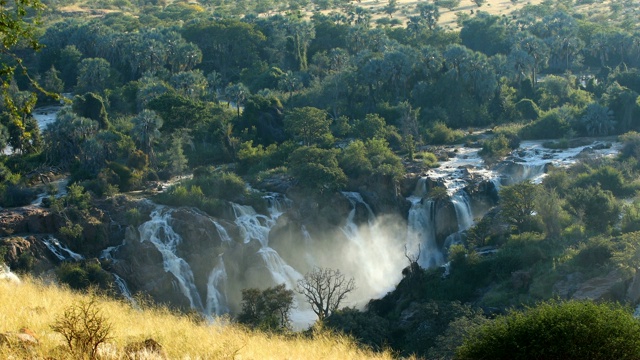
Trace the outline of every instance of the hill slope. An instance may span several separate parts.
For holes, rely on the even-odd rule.
[[[136,309],[125,303],[96,296],[97,307],[111,324],[110,339],[104,348],[101,359],[125,359],[124,349],[127,344],[151,338],[161,344],[168,358],[175,359],[392,359],[391,353],[373,353],[359,348],[350,340],[344,337],[325,333],[318,334],[311,339],[298,335],[286,337],[250,331],[224,321],[213,325],[192,317],[176,315],[165,309],[153,308]],[[63,359],[68,355],[60,352],[66,347],[63,337],[49,327],[59,318],[70,305],[88,301],[92,298],[86,294],[79,294],[57,286],[44,284],[40,281],[28,278],[18,284],[0,279],[0,333],[17,333],[22,327],[35,334],[40,343],[33,351],[34,358],[50,358]],[[0,358],[23,358],[24,354],[14,348],[0,346]]]

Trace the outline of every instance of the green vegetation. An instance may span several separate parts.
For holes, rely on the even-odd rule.
[[[563,303],[553,302],[543,303],[523,311],[513,311],[506,316],[502,316],[472,332],[469,337],[456,352],[456,359],[476,359],[481,358],[504,359],[523,359],[538,358],[561,359],[636,359],[640,354],[640,343],[638,339],[640,332],[640,322],[631,315],[628,310],[611,304],[596,304],[590,301],[572,301]]]
[[[623,146],[619,158],[590,159],[586,149],[579,164],[569,169],[551,169],[542,184],[522,183],[501,188],[499,204],[449,248],[449,268],[421,269],[413,262],[395,291],[369,303],[364,313],[352,309],[317,311],[328,327],[343,331],[378,350],[390,347],[403,355],[452,357],[466,326],[490,321],[469,304],[496,312],[558,296],[569,298],[576,289],[565,286],[569,280],[581,283],[608,272],[620,276],[608,295],[620,301],[619,290],[628,284],[639,265],[640,203],[637,193],[640,188],[640,47],[638,43],[637,4],[616,2],[584,11],[585,2],[549,1],[524,6],[509,16],[496,16],[476,9],[458,16],[459,30],[448,31],[438,21],[461,4],[456,0],[443,0],[407,5],[391,0],[372,10],[343,0],[148,2],[93,2],[20,0],[2,9],[0,146],[0,207],[24,206],[54,177],[70,175],[68,195],[46,201],[54,215],[55,231],[73,249],[95,254],[106,242],[107,215],[95,208],[98,201],[116,203],[120,191],[148,195],[176,176],[194,174],[152,198],[155,202],[175,206],[193,206],[212,215],[223,216],[226,202],[255,203],[257,196],[246,185],[290,186],[291,193],[308,195],[320,212],[338,191],[371,190],[375,183],[397,198],[405,173],[403,159],[422,161],[423,169],[437,167],[437,155],[417,149],[464,142],[478,146],[487,163],[497,162],[517,147],[522,139],[547,139],[551,148],[575,146],[584,137],[619,135]],[[287,328],[291,293],[282,288],[245,291],[242,322],[252,327],[279,331]],[[60,265],[57,275],[72,288],[107,287],[105,274],[97,263]],[[35,106],[49,105],[59,100],[46,92],[73,94],[52,124],[41,130],[32,114]],[[590,304],[545,304],[527,311],[560,316],[564,310],[584,318],[578,308]],[[443,204],[449,195],[443,186],[434,186],[429,194]],[[144,216],[130,209],[124,216],[128,225],[139,225]],[[497,333],[510,322],[498,319],[486,327]],[[475,356],[468,341],[457,354],[462,358]],[[610,315],[603,308],[595,307],[594,324]],[[510,314],[515,319],[528,319],[528,312]],[[409,205],[394,198],[396,208]]]

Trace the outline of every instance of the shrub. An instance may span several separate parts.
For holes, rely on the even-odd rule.
[[[421,159],[424,166],[430,168],[434,168],[439,166],[437,156],[430,152],[424,151],[416,154],[415,157],[417,159]]]
[[[459,140],[464,137],[464,133],[460,130],[454,130],[449,128],[445,123],[441,122],[435,122],[427,132],[427,141],[432,144],[449,144]]]
[[[27,205],[36,198],[36,192],[33,190],[25,187],[21,185],[10,185],[6,186],[1,186],[2,193],[0,197],[1,202],[0,205],[4,207],[14,207]]]
[[[556,139],[564,137],[568,134],[571,129],[570,123],[571,119],[570,113],[562,108],[560,109],[554,109],[546,113],[536,120],[523,127],[519,133],[522,138],[527,139]]]
[[[518,102],[515,105],[516,110],[521,117],[525,120],[536,120],[539,116],[540,112],[539,108],[535,102],[529,99],[523,99]]]
[[[353,337],[359,342],[368,346],[378,351],[383,349],[390,336],[390,325],[388,320],[375,314],[369,312],[365,313],[353,308],[348,307],[336,311],[329,316],[325,321],[324,325],[328,328],[340,331]]]
[[[621,229],[623,233],[630,232],[640,231],[640,201],[636,200],[634,202],[625,206],[623,210],[623,215],[621,225]]]
[[[573,260],[578,266],[585,267],[591,267],[605,264],[613,255],[613,246],[610,241],[603,239],[595,239],[582,246],[579,252],[574,256]]]
[[[640,158],[640,133],[633,131],[620,135],[619,140],[622,142],[623,146],[620,152],[620,157],[624,159],[629,158]]]
[[[102,289],[108,289],[111,283],[111,276],[105,271],[101,267],[98,263],[83,262],[79,263],[70,263],[66,262],[56,269],[56,273],[61,281],[67,284],[74,290],[83,290],[88,288],[91,286],[96,286]]]
[[[518,147],[519,143],[519,139],[515,136],[508,136],[504,134],[499,134],[491,139],[485,140],[482,145],[482,150],[478,153],[487,161],[494,161],[507,155],[514,149]]]
[[[456,351],[456,359],[598,359],[638,359],[640,355],[640,323],[626,310],[617,305],[607,304],[597,304],[590,301],[579,301],[559,302],[551,301],[520,311],[514,311],[480,327],[472,333]]]
[[[625,186],[625,180],[621,171],[611,166],[604,166],[596,169],[587,174],[580,174],[575,182],[575,186],[580,187],[596,186],[599,184],[602,189],[610,191],[615,195],[620,196],[628,195],[628,190]]]
[[[242,290],[242,310],[238,316],[239,322],[258,329],[273,331],[281,331],[289,329],[290,323],[290,314],[293,304],[293,291],[286,289],[285,285],[281,284],[261,291],[255,288],[245,289]]]
[[[59,333],[64,337],[70,352],[77,358],[82,359],[87,358],[92,360],[97,358],[97,352],[99,345],[110,339],[111,324],[97,306],[96,301],[93,297],[90,301],[81,301],[70,306],[65,310],[63,315],[57,318],[51,328],[55,332]]]

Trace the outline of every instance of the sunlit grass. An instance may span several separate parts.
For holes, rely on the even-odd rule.
[[[169,359],[393,359],[391,352],[375,353],[359,348],[349,337],[319,331],[312,339],[299,334],[284,336],[250,331],[224,320],[212,325],[198,317],[177,315],[163,308],[149,307],[142,310],[136,309],[126,303],[98,296],[97,303],[101,313],[112,323],[111,337],[102,355],[102,359],[125,359],[123,349],[129,343],[152,338],[161,344]],[[0,332],[17,332],[22,328],[27,328],[35,333],[39,340],[39,345],[28,357],[64,359],[66,355],[60,352],[65,343],[61,335],[52,331],[50,327],[69,305],[90,299],[90,295],[76,293],[58,286],[46,285],[34,279],[25,278],[20,285],[0,280]],[[0,358],[7,359],[11,358],[22,359],[25,355],[14,349],[0,346]]]

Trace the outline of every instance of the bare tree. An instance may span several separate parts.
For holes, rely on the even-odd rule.
[[[306,274],[303,279],[298,280],[297,292],[303,295],[311,306],[313,311],[318,317],[321,322],[337,309],[350,292],[355,289],[355,282],[353,278],[348,279],[338,270],[327,268],[315,268],[314,270]]]

